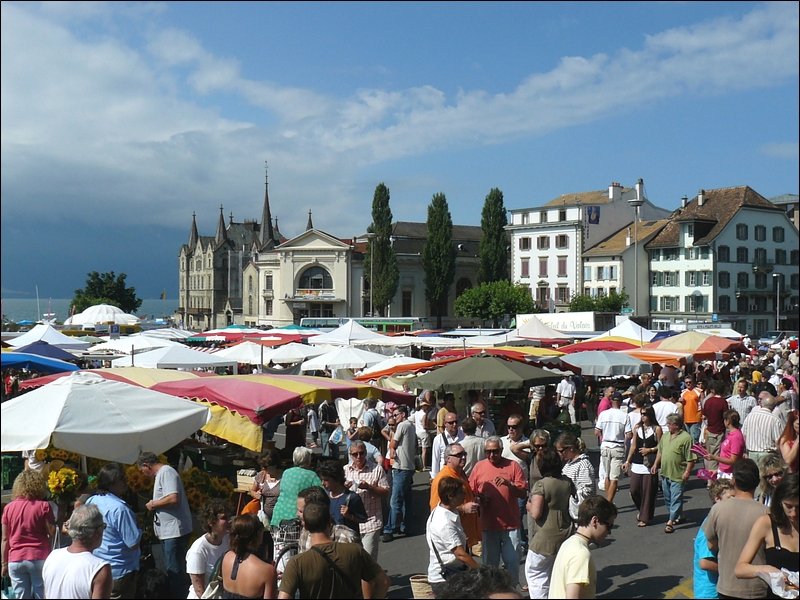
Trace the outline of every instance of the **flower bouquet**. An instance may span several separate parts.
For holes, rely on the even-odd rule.
[[[81,481],[77,471],[69,467],[63,467],[51,470],[48,476],[48,487],[51,494],[59,501],[70,497],[74,497],[79,488]]]

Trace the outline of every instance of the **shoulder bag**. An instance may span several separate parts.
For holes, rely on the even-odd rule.
[[[213,570],[206,588],[200,598],[205,599],[219,599],[223,598],[223,581],[221,568],[223,556],[218,559]]]
[[[441,568],[441,576],[446,580],[456,574],[464,571],[468,569],[468,566],[458,560],[458,566],[450,566],[444,564],[438,551],[432,539],[427,539],[433,549]]]
[[[338,574],[342,580],[348,592],[352,597],[356,597],[358,595],[353,587],[349,578],[335,562],[325,553],[315,546],[310,549],[315,551],[327,561],[336,574]],[[333,596],[333,589],[336,585],[333,585],[331,591],[331,599]]]

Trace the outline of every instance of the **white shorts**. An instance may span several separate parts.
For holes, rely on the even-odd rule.
[[[625,449],[623,444],[611,447],[601,447],[601,459],[604,469],[607,478],[613,481],[618,481],[620,478],[625,457]]]
[[[427,448],[431,447],[432,443],[431,437],[428,432],[421,434],[417,431],[417,437],[419,444],[420,448]]]

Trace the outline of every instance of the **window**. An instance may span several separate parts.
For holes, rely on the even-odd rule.
[[[529,224],[529,213],[523,213],[521,216],[521,222],[524,226],[525,225]]]
[[[531,246],[531,239],[528,237],[523,237],[519,239],[519,249],[522,250],[530,250]]]
[[[663,272],[654,272],[652,273],[651,284],[653,286],[659,286],[663,285]]]
[[[664,250],[664,260],[678,260],[679,256],[678,248],[668,248]]]
[[[661,311],[678,311],[678,297],[665,296],[660,298],[661,304]]]
[[[587,287],[584,287],[583,291],[583,295],[588,296],[592,295],[591,294],[591,288]]]
[[[705,303],[706,297],[698,294],[692,294],[686,296],[686,300],[685,304],[687,312],[701,312],[705,311]]]
[[[749,262],[749,253],[747,247],[737,247],[737,263],[745,263]]]
[[[605,288],[598,288],[596,291],[596,297],[601,298],[606,296],[606,292]]]
[[[759,289],[765,289],[767,286],[767,276],[764,272],[759,272],[755,274],[755,287]]]
[[[273,290],[273,276],[271,273],[265,275],[265,279],[264,288],[266,290]]]
[[[609,294],[616,294],[617,292],[617,288],[612,286],[612,287],[609,288]]]
[[[591,281],[592,279],[592,267],[590,266],[584,266],[583,275],[583,279],[586,283],[586,281]]]
[[[720,288],[726,289],[730,288],[730,272],[720,272],[718,275],[718,284]]]
[[[542,307],[548,307],[549,301],[549,288],[546,286],[539,286],[536,290],[536,299],[538,304]]]
[[[737,275],[737,288],[744,289],[748,288],[749,284],[749,274],[746,272],[738,272]]]
[[[601,267],[597,267],[596,274],[597,272],[597,277],[595,278],[599,281],[602,281],[606,279],[605,271],[605,267],[599,266]]]
[[[766,227],[762,225],[756,225],[754,228],[754,239],[757,241],[766,241]]]
[[[528,258],[524,258],[522,259],[521,260],[521,277],[526,278],[530,277],[529,268],[529,264],[530,262]]]
[[[566,209],[560,209],[559,212],[559,222],[563,222],[567,220],[567,213]]]
[[[784,228],[779,226],[775,226],[777,227],[773,227],[773,242],[784,242]]]
[[[739,240],[748,240],[748,228],[747,224],[737,224],[736,229],[736,238]]]
[[[700,251],[700,258],[705,260],[709,258],[709,248],[708,246],[704,246],[699,249]]]
[[[687,237],[694,237],[694,224],[687,224],[686,233]]]
[[[558,277],[567,277],[567,257],[562,256],[558,258]]]
[[[658,309],[658,297],[656,296],[650,296],[650,311],[655,313]]]
[[[273,300],[271,299],[267,299],[264,303],[264,311],[265,315],[272,315],[273,313]]]
[[[612,280],[616,279],[617,277],[617,267],[615,266],[610,266],[608,267],[607,268],[609,277],[608,278]]]
[[[685,286],[694,286],[698,285],[697,280],[697,272],[691,271],[687,271],[685,274]]]
[[[717,253],[717,257],[719,262],[730,262],[730,248],[724,245],[718,247]]]
[[[765,264],[767,260],[767,253],[765,248],[756,248],[754,251],[754,262],[758,264]]]
[[[737,307],[737,312],[743,313],[748,311],[749,307],[748,306],[748,298],[744,296],[740,296],[742,297],[737,297],[736,301]]]
[[[800,286],[800,274],[795,273],[791,275],[790,282],[790,288],[793,289],[798,289]]]
[[[679,272],[673,272],[669,271],[664,273],[664,281],[663,285],[668,287],[673,286],[678,286],[678,278]]]
[[[659,261],[661,258],[661,251],[660,249],[650,250],[650,255],[651,261]]]
[[[693,260],[697,258],[697,248],[691,247],[690,248],[686,248],[685,251],[684,255],[686,260]]]
[[[540,211],[539,215],[539,219],[540,223],[546,223],[548,220],[547,215],[547,211]]]
[[[800,264],[800,251],[798,250],[792,250],[790,253],[790,264],[792,265],[796,265]]]
[[[709,286],[712,285],[712,273],[709,271],[703,271],[702,274],[702,278],[701,285],[705,286]]]
[[[719,312],[726,312],[730,311],[730,296],[719,296]]]
[[[252,296],[248,296],[248,314],[252,315],[253,313],[253,300]]]
[[[569,288],[565,286],[560,286],[556,288],[556,301],[559,303],[569,303]]]
[[[412,308],[412,290],[402,290],[402,315],[409,315],[414,314]]]
[[[537,249],[541,250],[545,250],[549,249],[550,245],[550,240],[548,236],[539,236],[537,239]]]
[[[315,266],[304,271],[299,280],[299,288],[315,290],[329,289],[333,289],[333,283],[330,274],[323,268]],[[314,316],[326,316],[324,315],[311,315]]]
[[[778,265],[787,265],[787,257],[786,250],[782,249],[776,249],[775,254],[775,263]]]
[[[544,257],[539,257],[539,277],[548,277],[548,258]]]
[[[561,249],[565,249],[569,247],[568,239],[568,235],[557,235],[555,240],[556,248]]]

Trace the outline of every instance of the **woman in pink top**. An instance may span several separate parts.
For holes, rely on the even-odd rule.
[[[742,458],[745,450],[745,443],[744,438],[740,430],[740,415],[736,410],[730,409],[723,413],[723,419],[726,429],[725,436],[720,446],[720,451],[719,455],[709,454],[707,460],[718,462],[718,477],[725,478],[732,478],[733,464]]]
[[[2,515],[2,576],[10,576],[15,598],[44,598],[44,584],[42,574],[43,565],[52,548],[52,539],[55,533],[55,516],[49,502],[45,500],[48,490],[45,477],[41,472],[26,469],[16,477],[12,489],[12,500],[4,509]]]
[[[800,463],[798,459],[799,431],[800,420],[798,417],[798,412],[796,409],[789,412],[785,429],[778,441],[778,444],[781,455],[788,466],[790,472],[798,472],[798,467]]]

